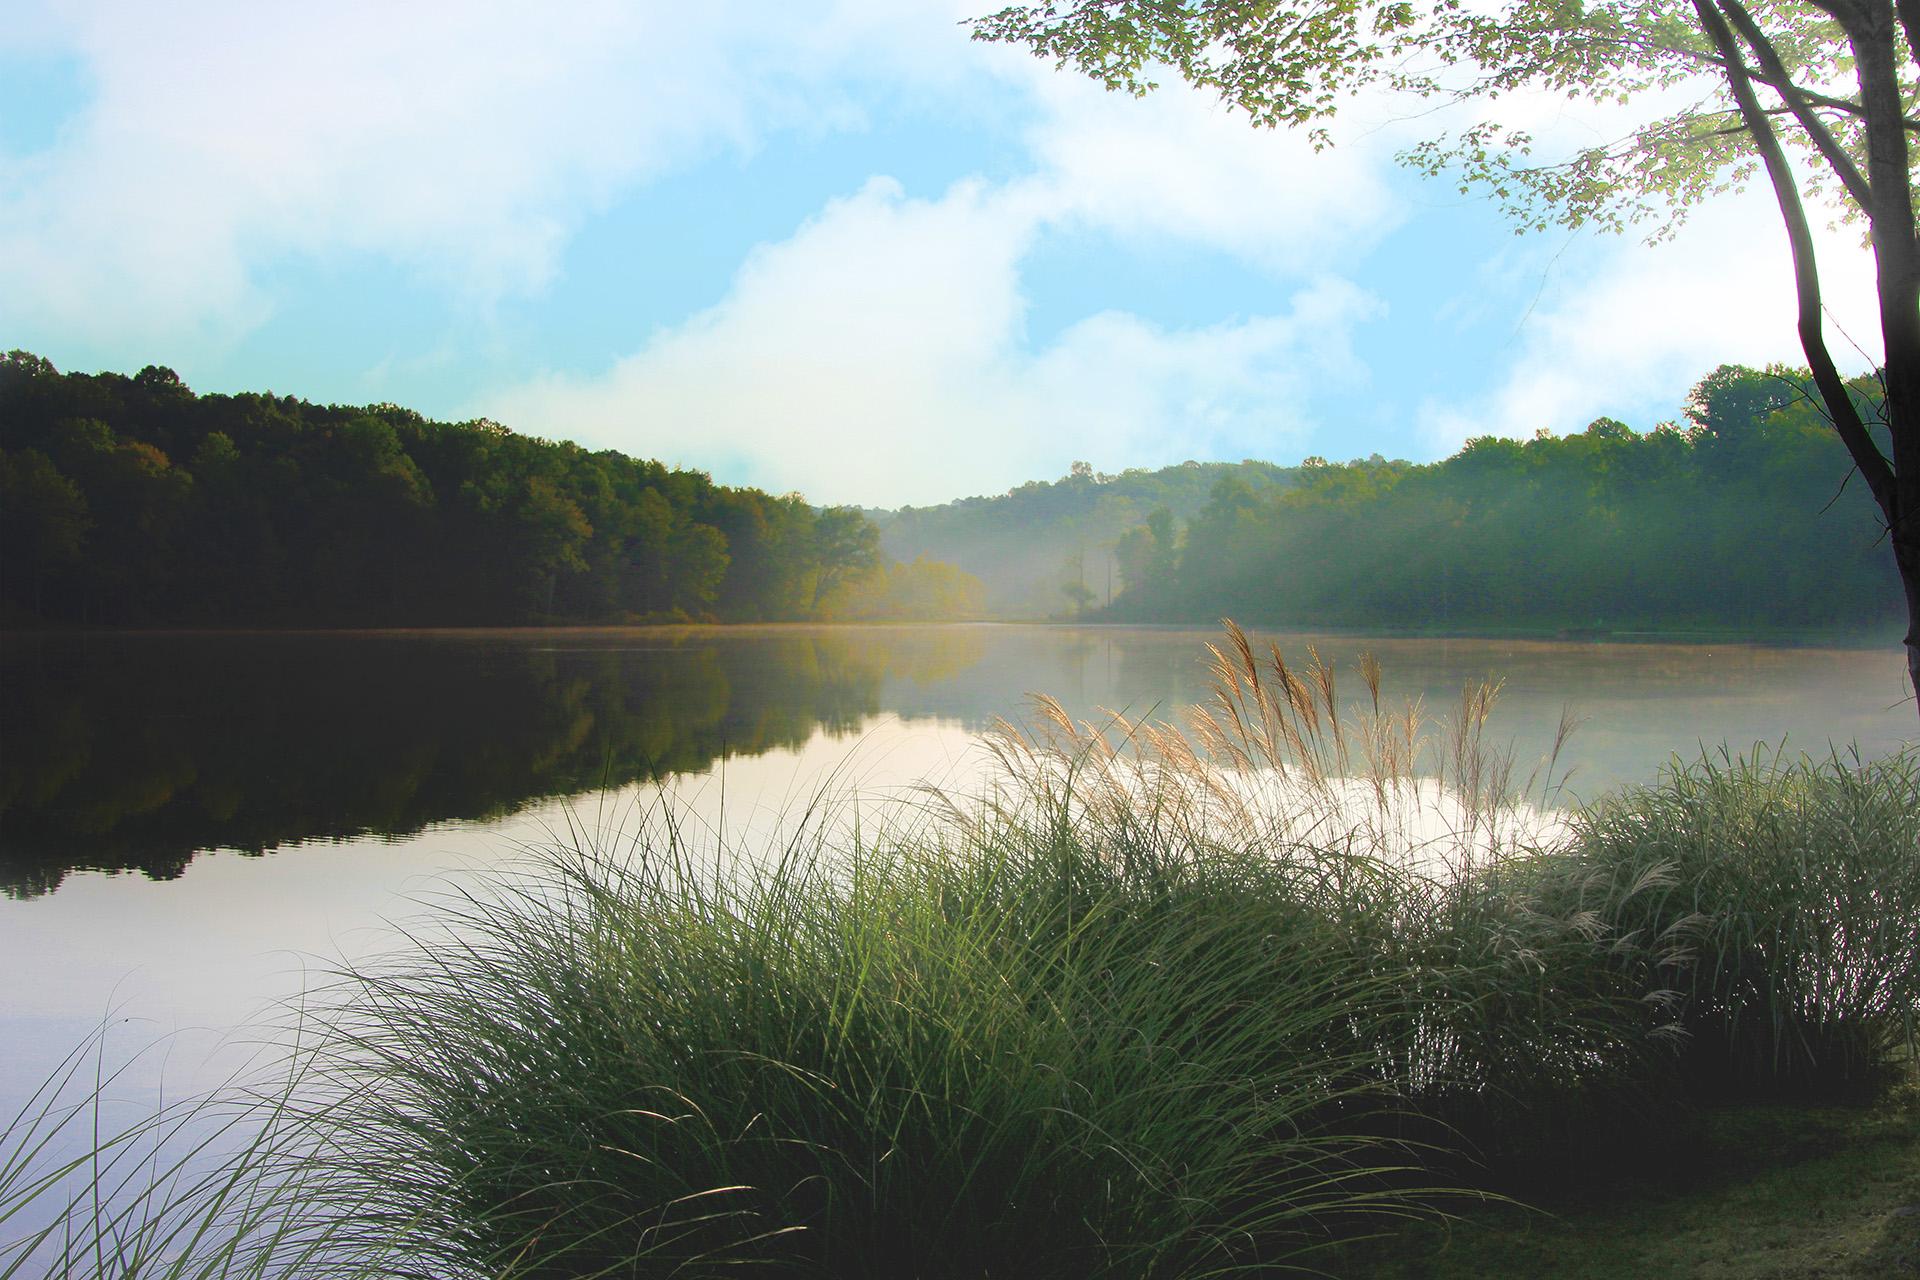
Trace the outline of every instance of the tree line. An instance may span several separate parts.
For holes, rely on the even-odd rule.
[[[867,512],[878,523],[885,552],[902,560],[923,556],[957,565],[982,581],[985,611],[1000,617],[1047,617],[1093,603],[1108,603],[1108,553],[1115,539],[1163,506],[1176,518],[1189,518],[1206,505],[1213,485],[1230,474],[1257,493],[1287,486],[1293,477],[1290,469],[1250,459],[1236,464],[1190,461],[1154,470],[1131,468],[1114,475],[1097,472],[1087,461],[1073,462],[1069,474],[1053,482],[1031,480],[1000,495],[967,497],[938,506]]]
[[[1071,65],[1110,89],[1145,95],[1168,69],[1263,127],[1306,127],[1317,148],[1332,142],[1329,126],[1344,105],[1369,87],[1470,107],[1468,127],[1435,133],[1397,157],[1417,170],[1491,197],[1517,230],[1649,227],[1648,243],[1664,239],[1694,206],[1765,175],[1787,235],[1793,269],[1798,337],[1809,367],[1800,380],[1872,501],[1906,604],[1905,644],[1910,682],[1920,693],[1920,215],[1912,134],[1920,131],[1920,5],[1908,0],[1816,0],[1760,5],[1747,0],[1510,0],[1494,5],[1463,5],[1454,0],[1349,0],[1333,5],[1232,0],[1045,0],[972,20],[975,38],[1016,43],[1061,68]],[[1873,251],[1880,347],[1870,413],[1832,356],[1809,199],[1865,224]],[[1497,119],[1493,103],[1542,91],[1599,106],[1654,105],[1624,137],[1608,130],[1571,149],[1545,145],[1523,124]],[[1857,612],[1866,584],[1850,574],[1855,590],[1789,590],[1790,602],[1708,605],[1756,620],[1795,613],[1819,599]],[[1782,562],[1788,573],[1810,562],[1805,555]]]
[[[395,405],[327,406],[266,394],[196,396],[170,370],[63,375],[41,358],[16,351],[0,360],[0,619],[13,624],[330,626],[964,617],[1094,613],[1114,621],[1208,621],[1221,616],[1292,625],[1639,627],[1872,626],[1898,617],[1900,583],[1880,544],[1885,524],[1812,395],[1806,373],[1724,366],[1693,388],[1682,421],[1639,433],[1606,418],[1569,437],[1477,438],[1443,462],[1191,464],[1106,477],[1079,463],[1067,477],[933,508],[872,513],[714,484],[705,473],[518,434],[487,420],[442,424]],[[1877,413],[1878,384],[1854,385],[1866,418]]]
[[[1125,588],[1106,616],[1114,620],[1207,621],[1225,615],[1273,624],[1444,627],[1528,625],[1559,628],[1860,627],[1897,623],[1904,610],[1899,574],[1884,546],[1884,520],[1866,486],[1849,480],[1850,460],[1800,371],[1721,366],[1691,391],[1682,421],[1641,433],[1603,417],[1575,435],[1472,439],[1454,456],[1428,466],[1377,458],[1342,465],[1311,457],[1286,489],[1256,490],[1232,474],[1220,477],[1201,511],[1182,523],[1164,506],[1120,537],[1115,550]],[[1869,378],[1853,384],[1865,417],[1873,418],[1880,388]]]
[[[274,394],[196,395],[170,370],[150,365],[135,375],[60,373],[47,360],[18,350],[0,360],[0,616],[11,622],[128,625],[479,625],[535,622],[762,621],[845,616],[850,608],[884,616],[921,616],[929,607],[928,567],[904,575],[919,594],[906,603],[888,594],[876,527],[855,508],[814,509],[801,497],[715,484],[706,473],[516,433],[492,421],[438,422],[396,405],[324,406]],[[947,583],[940,607],[965,607],[965,583]]]

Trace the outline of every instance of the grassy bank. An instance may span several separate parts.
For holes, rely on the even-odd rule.
[[[1707,1109],[1685,1158],[1538,1197],[1535,1204],[1464,1205],[1451,1220],[1425,1222],[1341,1249],[1327,1259],[1332,1275],[1390,1280],[1479,1280],[1520,1277],[1614,1280],[1687,1276],[1726,1280],[1809,1280],[1910,1274],[1920,1262],[1920,1097],[1909,1087],[1873,1106],[1829,1107],[1749,1103]]]
[[[998,780],[986,795],[940,795],[876,831],[827,810],[797,817],[781,849],[718,851],[660,813],[615,847],[558,849],[520,876],[443,899],[411,949],[342,979],[278,1094],[221,1103],[266,1126],[239,1154],[155,1159],[171,1117],[109,1149],[128,1178],[123,1210],[80,1200],[2,1275],[163,1275],[1190,1277],[1400,1265],[1436,1251],[1402,1224],[1486,1209],[1488,1195],[1568,1201],[1711,1147],[1728,1105],[1874,1104],[1908,1072],[1920,975],[1920,755],[1868,763],[1777,758],[1702,760],[1559,821],[1532,807],[1554,793],[1554,760],[1524,772],[1485,732],[1497,690],[1478,686],[1438,720],[1384,702],[1367,663],[1351,706],[1328,667],[1292,665],[1233,634],[1218,656],[1216,701],[1185,734],[1150,724],[1075,725],[1050,704],[997,739]],[[67,1183],[37,1181],[71,1116],[48,1106],[15,1130],[0,1175],[0,1215],[101,1182],[84,1143]]]

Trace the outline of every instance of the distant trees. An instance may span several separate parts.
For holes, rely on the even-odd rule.
[[[842,507],[823,510],[815,523],[813,556],[817,565],[811,607],[817,611],[839,591],[862,579],[875,575],[883,566],[879,531],[856,507]]]
[[[16,556],[15,573],[23,578],[35,612],[41,608],[42,588],[47,578],[79,560],[84,536],[93,525],[82,491],[56,467],[45,453],[28,447],[11,456],[0,454],[0,543]]]
[[[1252,491],[1265,492],[1291,483],[1290,469],[1249,459],[1236,464],[1188,462],[1155,470],[1130,469],[1116,475],[1100,474],[1087,461],[1074,460],[1067,475],[1056,481],[1029,481],[1000,495],[969,497],[938,506],[873,513],[887,555],[909,561],[920,556],[953,563],[982,580],[985,610],[998,616],[1042,616],[1070,609],[1077,592],[1062,594],[1069,582],[1087,587],[1087,602],[1105,598],[1105,565],[1093,558],[1097,550],[1111,547],[1123,577],[1127,551],[1115,541],[1159,508],[1168,509],[1170,521],[1193,516],[1207,503],[1211,487],[1225,473],[1237,474]]]
[[[855,508],[815,510],[800,497],[715,485],[706,474],[520,435],[490,421],[439,423],[396,405],[322,406],[271,395],[196,396],[169,370],[150,366],[134,376],[61,374],[46,360],[18,351],[0,359],[0,616],[20,621],[158,625],[291,625],[494,624],[534,621],[771,620],[820,617],[854,585],[880,572],[878,532]]]
[[[1132,606],[1151,612],[1164,611],[1174,603],[1177,548],[1174,517],[1170,508],[1163,505],[1152,510],[1144,524],[1126,532],[1117,541],[1116,556],[1121,572],[1124,597]]]
[[[1110,545],[1121,588],[1107,618],[1208,622],[1221,616],[1310,625],[1876,625],[1898,616],[1900,580],[1876,545],[1885,528],[1864,485],[1842,486],[1848,456],[1810,397],[1807,374],[1722,366],[1693,388],[1682,421],[1641,434],[1604,417],[1574,436],[1472,440],[1455,456],[1426,467],[1375,457],[1344,464],[1191,464],[1103,477],[1081,463],[1059,481],[870,519],[856,508],[815,509],[801,497],[716,485],[703,473],[517,434],[489,421],[443,424],[394,405],[324,406],[270,395],[196,396],[169,371],[149,367],[136,376],[59,374],[45,360],[18,352],[0,360],[0,619],[15,624],[324,626],[817,619],[907,620],[1092,611],[1106,596],[1105,568],[1083,558]],[[1852,390],[1871,419],[1880,385],[1863,379]]]
[[[1857,474],[1874,501],[1908,606],[1907,652],[1910,681],[1920,693],[1920,218],[1914,201],[1917,155],[1908,134],[1920,130],[1920,4],[1913,0],[1509,0],[1493,5],[1426,0],[1042,0],[974,20],[976,38],[1016,42],[1061,66],[1073,65],[1110,88],[1143,95],[1166,70],[1216,93],[1259,125],[1307,126],[1316,145],[1328,143],[1327,124],[1349,95],[1367,86],[1473,108],[1471,126],[1430,138],[1400,157],[1430,175],[1449,175],[1496,198],[1518,229],[1594,226],[1618,229],[1652,220],[1659,240],[1693,205],[1766,174],[1787,234],[1809,393],[1844,449],[1833,475]],[[1880,334],[1877,395],[1870,416],[1839,373],[1824,335],[1825,304],[1805,200],[1825,200],[1842,218],[1864,220],[1873,251]],[[1530,93],[1652,111],[1624,136],[1601,136],[1565,155],[1538,155],[1531,131],[1494,119],[1497,101]]]
[[[983,613],[984,595],[980,580],[950,564],[920,556],[910,563],[895,562],[884,574],[876,574],[855,584],[833,614],[838,619],[908,622],[979,618]]]
[[[1859,485],[1842,488],[1847,452],[1809,395],[1805,373],[1723,366],[1698,383],[1687,401],[1685,425],[1666,424],[1642,435],[1607,417],[1565,438],[1542,432],[1528,442],[1483,436],[1442,462],[1421,467],[1376,457],[1340,466],[1309,458],[1288,489],[1255,493],[1233,476],[1223,476],[1179,537],[1164,508],[1120,538],[1118,554],[1125,589],[1110,613],[1116,619],[1207,621],[1223,615],[1305,625],[1816,626],[1886,624],[1900,618],[1902,591],[1895,567],[1876,547],[1884,533],[1872,497]],[[1878,384],[1864,379],[1854,389],[1869,406]]]

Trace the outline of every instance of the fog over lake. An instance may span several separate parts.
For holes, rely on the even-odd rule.
[[[0,1076],[12,1103],[109,1015],[119,1051],[170,1036],[169,1087],[209,1082],[199,1065],[222,1039],[333,963],[391,945],[385,922],[418,913],[407,895],[432,890],[437,875],[498,865],[568,829],[614,829],[667,788],[687,811],[749,843],[825,788],[878,803],[928,776],[965,788],[985,764],[977,743],[1002,718],[1019,719],[1029,693],[1053,695],[1074,717],[1099,719],[1102,709],[1169,719],[1205,695],[1208,631],[986,625],[260,634],[35,634],[0,638],[0,892]],[[1492,737],[1513,740],[1524,771],[1549,745],[1566,703],[1589,718],[1560,759],[1575,799],[1651,778],[1671,754],[1785,743],[1788,751],[1885,753],[1913,736],[1913,711],[1897,646],[1838,647],[1273,635],[1291,660],[1315,650],[1342,673],[1347,698],[1364,696],[1351,664],[1370,651],[1382,664],[1386,699],[1421,698],[1430,714],[1444,714],[1466,681],[1504,680]],[[153,1082],[158,1065],[129,1079],[135,1093]]]

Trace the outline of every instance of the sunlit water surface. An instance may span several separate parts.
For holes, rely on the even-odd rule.
[[[0,891],[0,1101],[10,1112],[74,1046],[108,1022],[109,1060],[145,1053],[115,1090],[135,1101],[207,1087],[245,1063],[261,1020],[341,965],[385,951],[449,873],[486,876],[538,846],[583,833],[609,840],[665,794],[687,820],[745,850],[771,847],[812,799],[829,790],[873,816],[930,777],[964,793],[987,767],[979,739],[1036,692],[1055,696],[1073,716],[1175,717],[1206,694],[1209,632],[986,626],[344,635],[0,637]],[[1555,769],[1569,801],[1650,778],[1672,754],[1767,743],[1823,755],[1834,747],[1881,755],[1916,734],[1899,649],[1279,636],[1289,657],[1305,658],[1309,644],[1340,669],[1349,698],[1364,692],[1348,666],[1369,650],[1382,662],[1386,699],[1416,698],[1443,714],[1466,681],[1505,680],[1492,736],[1512,742],[1523,767],[1547,751],[1566,703],[1588,717]]]

